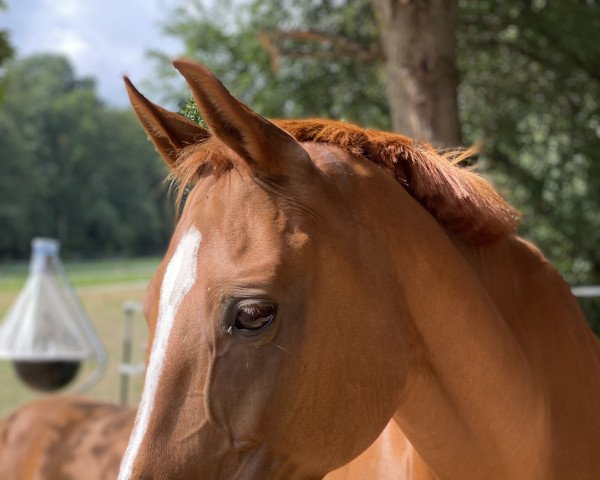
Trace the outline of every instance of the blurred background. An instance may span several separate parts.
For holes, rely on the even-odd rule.
[[[174,110],[190,109],[187,90],[168,61],[181,54],[202,61],[217,74],[233,94],[268,117],[328,117],[399,132],[443,147],[480,145],[476,165],[524,215],[519,234],[538,245],[571,285],[600,285],[600,3],[594,0],[317,0],[147,0],[88,2],[73,0],[0,0],[0,315],[4,314],[26,279],[31,237],[42,235],[60,239],[66,267],[112,358],[106,377],[91,393],[98,398],[116,401],[122,332],[122,303],[140,299],[173,229],[174,209],[164,166],[129,108],[120,76],[127,74],[154,101]],[[0,415],[34,395],[19,384],[6,361],[0,364]],[[580,300],[595,331],[600,333],[600,300]],[[146,333],[141,319],[134,342],[134,357],[142,360]],[[135,381],[134,396],[141,383]]]

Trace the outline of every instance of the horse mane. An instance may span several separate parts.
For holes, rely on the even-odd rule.
[[[338,146],[350,155],[363,157],[387,171],[418,201],[426,208],[439,223],[464,240],[475,245],[491,244],[513,233],[519,222],[519,213],[505,201],[485,179],[468,168],[457,165],[474,152],[461,150],[438,152],[429,144],[417,142],[398,134],[362,128],[342,121],[315,119],[303,120],[272,120],[275,124],[292,135],[299,142],[329,143]],[[234,166],[230,149],[212,135],[202,142],[184,149],[174,167],[172,175],[177,182],[184,187],[195,183],[203,166],[210,165],[221,172]],[[180,190],[180,198],[184,193]]]

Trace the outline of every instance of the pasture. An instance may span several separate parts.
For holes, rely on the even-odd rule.
[[[71,281],[74,285],[107,350],[109,359],[106,376],[87,394],[95,399],[114,403],[118,401],[119,378],[118,367],[121,360],[123,331],[123,319],[122,306],[124,302],[130,300],[141,301],[147,284],[159,263],[159,258],[144,258],[103,261],[90,261],[66,262],[65,267]],[[25,387],[16,376],[10,363],[6,361],[0,361],[0,417],[4,417],[19,405],[28,402],[41,395]],[[3,317],[26,281],[28,266],[26,262],[16,264],[0,265],[0,317]],[[135,319],[133,353],[134,362],[143,360],[147,337],[147,329],[142,315],[138,314]],[[133,377],[131,383],[130,402],[138,402],[142,384],[141,377]],[[88,362],[79,374],[80,378],[95,367],[94,363]]]

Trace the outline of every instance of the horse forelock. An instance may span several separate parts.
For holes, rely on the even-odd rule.
[[[436,151],[430,144],[417,142],[398,134],[362,128],[342,121],[315,119],[301,120],[272,120],[275,124],[292,135],[299,142],[327,143],[337,146],[351,156],[364,158],[387,171],[446,228],[467,242],[478,245],[491,244],[513,233],[518,225],[520,216],[485,179],[470,169],[459,166],[459,162],[472,154],[471,150]],[[214,135],[203,141],[183,149],[171,172],[171,177],[179,185],[178,200],[179,204],[187,187],[195,184],[204,168],[211,167],[218,176],[238,165],[243,165],[235,153]]]

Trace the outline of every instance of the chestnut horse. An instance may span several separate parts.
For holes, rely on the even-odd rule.
[[[145,304],[152,343],[143,395],[118,475],[119,480],[140,479],[319,479],[356,458],[380,436],[378,442],[356,460],[327,478],[337,479],[600,479],[600,348],[567,285],[535,248],[514,235],[518,216],[481,176],[459,167],[429,147],[398,135],[362,129],[342,122],[318,120],[268,121],[235,99],[205,67],[181,59],[174,64],[187,81],[209,131],[148,101],[128,83],[131,102],[148,134],[188,197],[165,258],[149,287]],[[62,421],[50,404],[23,407],[0,433],[0,471],[4,478],[94,478],[95,466],[104,458],[106,479],[131,425],[131,414],[116,407],[63,399],[64,409],[79,408],[79,422]],[[22,477],[8,469],[18,448],[31,460],[21,460]],[[47,465],[86,463],[87,470],[64,467],[60,477]]]

